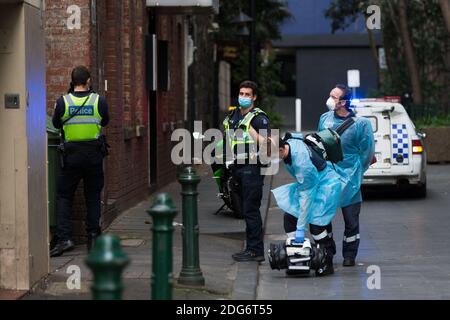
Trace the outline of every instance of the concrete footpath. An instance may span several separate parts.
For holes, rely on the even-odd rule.
[[[340,210],[332,222],[337,246],[337,254],[334,261],[335,275],[321,278],[315,277],[313,273],[308,277],[287,277],[284,271],[271,270],[268,260],[261,263],[251,262],[235,263],[230,256],[243,248],[245,237],[245,222],[226,214],[213,215],[222,203],[216,197],[217,189],[209,167],[203,166],[196,168],[202,179],[199,188],[200,265],[207,284],[200,288],[191,288],[178,285],[176,279],[181,271],[182,243],[180,227],[176,227],[174,234],[174,299],[279,300],[332,299],[450,299],[450,252],[448,248],[450,193],[450,165],[428,166],[428,196],[424,199],[411,197],[411,193],[389,188],[368,191],[365,196],[360,219],[361,242],[356,267],[343,268],[341,250],[344,225]],[[150,299],[151,251],[152,238],[150,231],[151,219],[146,212],[152,198],[123,213],[107,231],[120,236],[125,251],[131,259],[131,263],[124,271],[125,299]],[[81,246],[69,254],[51,260],[52,274],[39,284],[25,299],[90,299],[91,274],[84,264],[86,253],[85,247]],[[265,241],[266,251],[271,242],[284,241],[283,212],[275,205],[269,189],[293,181],[281,167],[278,175],[266,177],[261,211],[265,228]],[[80,290],[69,290],[66,284],[68,267],[76,265],[81,268],[82,285]],[[177,208],[181,209],[180,185],[176,182],[159,191],[170,193]],[[180,211],[175,221],[179,223],[183,220]]]
[[[255,262],[236,263],[230,256],[244,247],[245,235],[245,221],[234,218],[230,213],[213,214],[222,206],[222,201],[216,197],[218,191],[209,166],[203,165],[195,168],[201,179],[198,189],[198,208],[200,235],[200,266],[206,282],[204,287],[188,287],[180,285],[176,282],[182,267],[182,242],[180,225],[182,221],[181,204],[181,186],[178,182],[174,182],[156,193],[148,199],[120,215],[106,231],[120,237],[123,249],[131,260],[123,275],[125,288],[124,293],[124,299],[148,300],[151,296],[152,244],[152,235],[150,229],[153,220],[146,211],[151,205],[154,196],[159,193],[166,192],[170,194],[178,211],[175,221],[177,225],[174,232],[173,245],[174,299],[196,299],[200,300],[217,299],[255,299],[257,284],[259,263]],[[75,250],[60,257],[51,259],[51,274],[37,285],[22,299],[90,299],[90,287],[92,283],[92,274],[85,264],[86,250],[84,246],[77,246]],[[261,210],[262,217],[264,223],[267,214],[272,177],[268,176],[265,181]],[[68,289],[67,282],[73,270],[79,267],[81,271],[81,289]]]

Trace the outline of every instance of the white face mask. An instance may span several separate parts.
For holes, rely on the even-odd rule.
[[[334,111],[336,108],[336,104],[333,98],[329,97],[326,103],[327,106],[330,111]]]

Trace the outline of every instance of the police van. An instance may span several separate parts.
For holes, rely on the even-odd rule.
[[[364,175],[363,186],[384,185],[395,185],[401,187],[409,186],[413,188],[414,192],[417,197],[426,197],[426,153],[424,149],[423,139],[425,138],[425,134],[418,132],[408,115],[405,109],[400,103],[400,97],[387,97],[380,99],[358,99],[351,101],[358,117],[365,117],[371,121],[375,140],[375,156],[377,161],[373,164]]]

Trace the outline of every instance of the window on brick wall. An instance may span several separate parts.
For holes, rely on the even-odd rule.
[[[158,89],[162,91],[170,91],[170,71],[169,58],[170,60],[169,51],[169,46],[168,41],[160,40],[158,42],[158,52],[157,56],[158,64]]]

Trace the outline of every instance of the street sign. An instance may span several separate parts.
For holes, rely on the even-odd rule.
[[[379,63],[379,67],[384,70],[388,69],[385,53],[385,49],[384,48],[380,48],[378,49]]]
[[[239,49],[236,47],[226,46],[224,47],[223,48],[223,58],[228,59],[234,59],[238,58],[239,54]]]
[[[352,88],[356,88],[360,87],[360,71],[355,69],[353,70],[349,70],[347,71],[348,83],[348,87]]]

